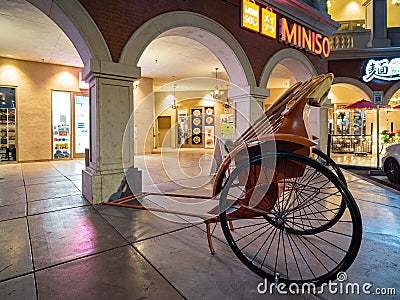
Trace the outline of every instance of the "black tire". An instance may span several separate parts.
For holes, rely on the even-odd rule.
[[[393,183],[400,183],[400,167],[396,159],[389,157],[385,162],[385,172],[389,180]]]
[[[345,178],[344,175],[339,167],[335,162],[334,160],[333,160],[323,152],[316,148],[312,148],[312,153],[316,155],[315,159],[322,164],[335,173],[340,180],[347,186],[347,183]]]
[[[338,273],[348,269],[356,257],[360,246],[362,235],[362,223],[359,210],[352,196],[342,181],[328,169],[311,158],[291,153],[278,153],[265,155],[253,158],[249,162],[241,164],[232,172],[223,189],[220,198],[220,217],[222,229],[229,245],[240,260],[253,272],[272,283],[279,277],[279,281],[288,284],[293,283],[300,284],[313,282],[316,286],[331,280],[335,280]],[[234,200],[242,199],[248,191],[244,191],[244,187],[238,179],[239,174],[249,170],[248,165],[259,165],[273,161],[285,162],[284,175],[293,172],[293,162],[299,169],[304,168],[304,173],[296,173],[301,176],[279,179],[281,191],[274,207],[270,211],[265,210],[261,215],[243,218],[230,218],[226,211],[232,209]],[[312,233],[313,229],[321,227],[320,221],[331,220],[330,214],[336,215],[337,208],[344,201],[346,205],[341,218],[332,224],[329,229],[316,233]],[[230,229],[228,221],[232,221],[234,230]],[[286,164],[291,165],[290,171],[286,172]],[[331,205],[336,207],[332,212]],[[256,207],[260,212],[260,205]],[[303,233],[310,230],[309,234]]]

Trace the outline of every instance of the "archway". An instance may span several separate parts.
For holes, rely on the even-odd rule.
[[[192,39],[204,45],[220,60],[226,71],[231,82],[240,87],[251,86],[255,86],[255,79],[251,65],[244,51],[236,39],[225,28],[215,21],[205,16],[191,12],[179,11],[162,14],[148,21],[139,28],[132,36],[124,48],[121,55],[120,62],[126,64],[137,65],[142,54],[149,44],[158,37],[163,36],[180,36]]]
[[[110,53],[106,43],[100,31],[95,23],[88,13],[77,0],[63,1],[33,0],[26,0],[29,2],[40,10],[58,25],[71,41],[77,50],[85,66],[90,62],[91,58],[102,61],[112,61]]]
[[[261,74],[259,86],[262,87],[266,87],[269,82],[274,70],[276,69],[277,65],[280,65],[287,69],[293,77],[290,81],[303,81],[308,79],[312,76],[314,76],[318,74],[315,68],[306,56],[298,50],[288,48],[279,51],[272,56],[264,67],[262,74]]]

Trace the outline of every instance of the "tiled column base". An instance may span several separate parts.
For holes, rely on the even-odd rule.
[[[118,192],[122,181],[125,175],[123,170],[117,170],[97,171],[87,166],[86,170],[82,170],[82,192],[84,197],[92,204],[99,204],[104,201],[108,201],[113,194]],[[142,191],[142,172],[136,168],[131,167],[126,173],[129,178],[129,185],[132,192],[135,193]]]

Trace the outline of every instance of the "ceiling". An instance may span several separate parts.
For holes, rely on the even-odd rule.
[[[0,56],[24,60],[83,67],[83,64],[76,50],[68,38],[53,21],[26,0],[0,0]],[[227,74],[220,61],[211,52],[207,47],[192,39],[180,36],[161,36],[153,41],[145,50],[139,62],[143,77],[154,78],[154,89],[172,90],[172,82],[186,78],[178,83],[177,90],[212,90],[215,85],[215,68],[218,67],[218,84],[221,89],[226,89],[229,79]],[[268,84],[269,88],[281,87],[287,87],[293,79],[290,71],[286,67],[278,65],[274,71]]]
[[[82,62],[77,52],[71,42],[55,23],[31,4],[24,0],[0,0],[0,56],[5,57],[11,57],[17,59],[50,63],[83,67]]]

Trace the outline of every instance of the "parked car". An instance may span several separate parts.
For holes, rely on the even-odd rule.
[[[386,148],[386,152],[383,158],[382,159],[382,164],[383,170],[390,181],[394,183],[400,183],[400,144],[395,144]]]

